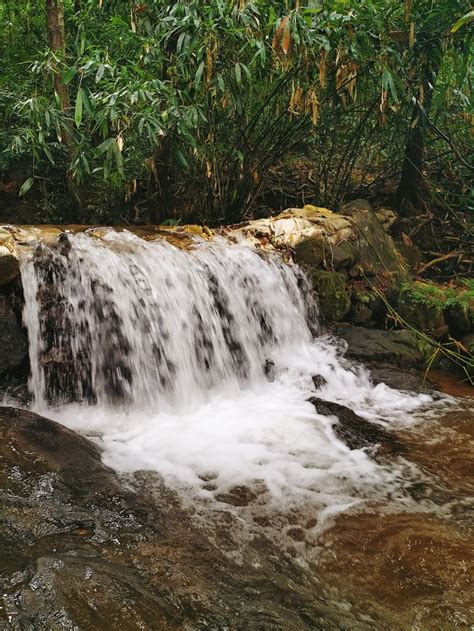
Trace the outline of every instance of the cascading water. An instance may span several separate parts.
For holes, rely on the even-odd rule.
[[[22,275],[26,301],[24,318],[31,336],[32,391],[37,405],[84,401],[105,405],[120,402],[157,411],[181,409],[205,400],[212,389],[229,390],[262,381],[274,354],[310,342],[309,311],[315,312],[302,274],[273,255],[265,257],[246,246],[229,247],[227,243],[204,244],[189,253],[163,242],[149,243],[130,234],[111,233],[103,240],[84,235],[70,236],[59,249],[42,248],[24,262]]]
[[[86,234],[68,235],[56,247],[41,246],[23,257],[22,274],[25,299],[24,320],[29,331],[32,391],[36,408],[77,430],[96,437],[104,448],[104,461],[121,471],[156,470],[169,482],[208,499],[238,484],[259,484],[269,495],[293,502],[310,498],[323,508],[349,505],[373,494],[374,484],[383,486],[397,474],[373,462],[363,450],[350,450],[334,436],[329,418],[319,415],[307,400],[312,390],[312,375],[320,375],[326,380],[319,393],[323,398],[348,405],[359,414],[377,422],[407,422],[409,412],[427,403],[429,397],[397,392],[381,384],[373,388],[368,372],[344,360],[336,340],[324,335],[314,337],[317,319],[304,276],[296,266],[284,263],[278,255],[259,252],[245,242],[234,244],[224,241],[198,242],[187,252],[162,241],[149,242],[125,232],[111,232],[100,238]]]

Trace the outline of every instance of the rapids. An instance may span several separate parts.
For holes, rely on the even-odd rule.
[[[278,255],[262,253],[245,242],[233,244],[216,239],[211,242],[198,240],[190,250],[181,250],[165,242],[150,242],[130,234],[111,232],[101,238],[86,234],[68,235],[58,247],[39,246],[36,251],[25,253],[21,265],[25,303],[23,319],[28,330],[31,371],[30,388],[34,397],[34,409],[100,442],[104,462],[120,472],[154,471],[191,501],[218,502],[233,488],[252,487],[263,503],[293,506],[309,502],[321,519],[370,499],[398,498],[402,504],[407,501],[401,463],[379,464],[363,449],[351,450],[335,436],[329,418],[318,414],[307,400],[314,390],[312,377],[319,374],[325,381],[317,396],[348,406],[365,419],[393,428],[411,425],[414,412],[430,407],[430,396],[396,391],[383,384],[373,386],[368,370],[343,358],[344,345],[322,331],[305,276],[297,266],[285,263]]]

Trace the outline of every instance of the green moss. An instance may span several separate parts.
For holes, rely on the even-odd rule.
[[[433,353],[436,351],[437,345],[435,341],[431,341],[428,337],[412,331],[410,334],[413,345],[418,351],[422,355],[425,366],[431,364],[430,368],[436,368],[443,357],[442,353],[439,353],[433,361]]]
[[[471,283],[467,278],[461,287],[443,288],[429,283],[413,282],[402,284],[397,304],[397,311],[403,319],[416,329],[424,331],[432,331],[443,325],[445,321],[449,325],[450,333],[458,338],[468,333],[474,326],[474,289],[470,289]]]
[[[345,278],[343,274],[335,272],[317,270],[313,270],[311,274],[311,278],[315,291],[318,295],[320,310],[326,321],[340,321],[349,312],[350,306],[350,296],[345,283]]]
[[[445,314],[452,333],[458,337],[469,333],[474,327],[474,290],[469,288],[465,289],[466,285],[463,287],[455,288],[451,288],[446,292],[447,296]]]
[[[401,291],[410,295],[411,300],[417,303],[432,306],[437,306],[440,302],[445,300],[445,291],[439,287],[429,284],[416,281],[409,283],[403,283],[401,287]]]
[[[444,324],[444,312],[446,304],[446,294],[444,290],[433,285],[419,282],[414,282],[410,283],[403,283],[401,287],[398,299],[397,310],[400,315],[408,324],[417,329],[423,331],[431,331],[436,329]]]
[[[466,278],[460,280],[460,283],[466,287],[471,291],[473,298],[474,296],[474,279]]]

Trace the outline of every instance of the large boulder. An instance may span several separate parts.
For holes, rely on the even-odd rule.
[[[13,368],[20,366],[26,358],[28,351],[28,343],[26,333],[22,328],[13,309],[9,296],[0,294],[0,375]]]
[[[295,262],[302,266],[319,268],[320,267],[330,270],[339,271],[352,266],[358,259],[358,255],[356,247],[348,240],[337,245],[332,245],[315,237],[304,240],[295,247]]]
[[[168,629],[178,622],[181,613],[154,590],[144,576],[131,567],[130,552],[125,560],[130,542],[146,535],[153,537],[155,525],[144,521],[146,510],[152,511],[131,493],[122,489],[116,474],[101,463],[99,449],[89,441],[53,421],[23,410],[0,406],[0,479],[3,495],[0,516],[3,525],[0,531],[0,574],[2,585],[0,627],[14,629],[138,629]],[[7,610],[10,622],[4,627],[2,613]]]
[[[346,356],[363,362],[389,362],[399,364],[403,366],[423,366],[425,359],[424,355],[417,346],[412,334],[406,330],[387,331],[376,329],[368,329],[360,327],[338,325],[334,330],[335,334],[347,343]]]
[[[351,218],[353,227],[356,237],[356,242],[359,252],[359,263],[361,275],[370,276],[385,274],[403,278],[408,276],[408,270],[403,258],[391,238],[386,232],[383,225],[373,211],[370,203],[365,200],[355,200],[344,207],[342,212]]]
[[[309,205],[302,208],[290,208],[274,217],[247,222],[240,226],[224,229],[224,233],[228,236],[236,235],[240,233],[248,240],[255,243],[258,247],[287,248],[294,248],[300,243],[308,239],[315,239],[320,243],[335,246],[354,236],[352,226],[348,218],[327,209]]]

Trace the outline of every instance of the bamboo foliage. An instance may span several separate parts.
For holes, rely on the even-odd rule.
[[[0,84],[0,167],[5,173],[18,164],[33,183],[24,194],[34,196],[37,182],[70,174],[80,188],[110,188],[119,199],[146,197],[146,206],[157,205],[153,217],[162,219],[188,205],[207,221],[238,220],[259,200],[271,170],[297,150],[314,164],[316,200],[337,206],[353,185],[356,171],[362,184],[382,181],[387,172],[398,176],[410,130],[428,131],[431,114],[447,138],[464,144],[470,115],[470,76],[465,54],[469,45],[470,6],[462,0],[387,0],[356,3],[320,1],[215,0],[211,2],[158,0],[119,2],[83,0],[80,11],[73,11],[73,2],[65,2],[63,51],[48,45],[43,0],[33,0],[29,3],[10,3],[10,19],[6,21],[5,7],[0,4],[0,17],[8,27],[0,36],[0,52],[7,79]],[[62,94],[50,88],[54,83],[61,84]],[[69,137],[71,152],[64,144]]]

